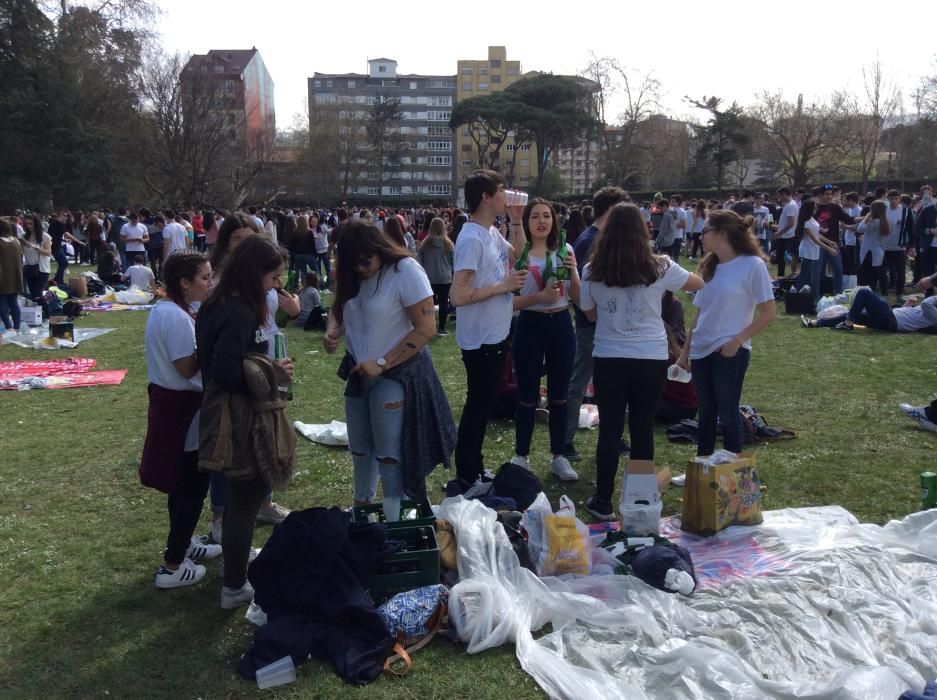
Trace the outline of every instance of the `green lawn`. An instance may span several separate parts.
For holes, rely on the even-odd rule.
[[[0,695],[7,697],[135,697],[225,698],[257,695],[257,687],[236,677],[235,664],[254,631],[240,611],[220,610],[218,562],[209,562],[207,579],[193,588],[158,593],[152,583],[166,535],[165,495],[140,487],[136,473],[146,422],[146,380],[142,340],[145,312],[117,312],[83,317],[79,325],[118,329],[69,351],[32,351],[12,346],[0,346],[0,361],[75,355],[96,358],[99,369],[130,369],[122,386],[0,394],[0,579]],[[936,437],[921,430],[897,411],[898,401],[926,402],[934,388],[934,337],[801,329],[796,318],[781,316],[756,342],[743,396],[774,425],[793,428],[798,439],[755,448],[768,509],[841,503],[864,521],[882,523],[920,507],[919,472],[933,466]],[[329,669],[312,662],[300,669],[298,683],[268,693],[277,697],[332,697],[346,693],[356,697],[431,698],[541,697],[537,685],[518,667],[511,646],[472,657],[444,639],[417,655],[415,671],[405,679],[382,679],[364,689],[346,688]],[[290,351],[298,370],[290,417],[311,423],[342,419],[342,382],[334,375],[339,357],[324,354],[319,334],[289,328]],[[276,500],[292,508],[350,504],[352,465],[344,450],[316,446],[300,438],[296,481]],[[537,424],[532,462],[554,503],[564,491],[580,503],[591,493],[596,432],[579,432],[581,482],[563,489],[546,477],[548,440],[544,424]],[[453,335],[432,341],[433,357],[457,418],[464,400],[464,374]],[[489,465],[496,466],[512,455],[512,424],[492,425],[485,446]],[[693,449],[668,443],[659,431],[657,462],[679,472]],[[665,493],[666,513],[679,511],[680,490],[672,488]],[[440,469],[431,476],[431,494],[438,495],[449,474]],[[261,527],[254,544],[261,545],[271,530]],[[200,532],[207,531],[207,509]]]

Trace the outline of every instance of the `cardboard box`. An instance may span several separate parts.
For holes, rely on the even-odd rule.
[[[68,318],[61,316],[50,318],[49,329],[49,335],[50,337],[74,342],[74,323],[66,319]]]
[[[72,290],[75,296],[79,298],[84,298],[88,297],[87,281],[84,276],[78,276],[76,277],[72,277],[67,280],[68,285]]]
[[[762,523],[760,480],[758,476],[753,455],[749,453],[741,453],[734,462],[707,467],[692,461],[688,464],[681,525],[683,530],[706,536],[712,535],[728,526],[737,525],[756,525]]]

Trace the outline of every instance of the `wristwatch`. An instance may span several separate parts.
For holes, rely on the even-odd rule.
[[[381,356],[382,357],[378,357],[375,361],[377,365],[381,368],[382,372],[383,372],[386,366],[386,361],[385,357]]]

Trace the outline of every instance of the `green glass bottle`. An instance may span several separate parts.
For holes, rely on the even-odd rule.
[[[556,268],[555,275],[556,280],[561,281],[565,281],[569,280],[569,272],[564,263],[568,253],[567,249],[566,234],[565,228],[560,230],[559,245],[556,254],[558,263]]]
[[[286,291],[293,294],[296,290],[296,286],[297,282],[295,269],[290,269],[288,272],[287,282],[286,287]]]
[[[558,279],[556,271],[553,266],[553,256],[548,250],[546,257],[546,263],[543,272],[543,282],[546,287],[553,281]]]
[[[517,259],[514,266],[514,271],[528,270],[529,264],[529,254],[530,244],[528,240],[525,244],[520,255]],[[516,295],[520,295],[520,288],[512,292]]]

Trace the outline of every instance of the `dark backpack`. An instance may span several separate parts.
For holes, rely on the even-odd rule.
[[[528,469],[510,462],[506,462],[499,469],[492,484],[492,488],[497,496],[511,498],[516,502],[518,511],[524,511],[531,505],[543,488],[539,478]]]

